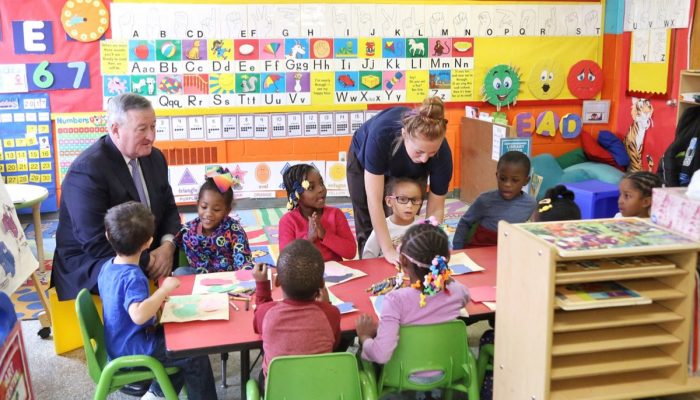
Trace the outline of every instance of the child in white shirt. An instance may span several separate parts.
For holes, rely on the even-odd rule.
[[[409,178],[394,178],[387,184],[385,200],[387,206],[392,210],[392,214],[386,219],[389,232],[394,248],[399,245],[404,234],[417,221],[416,217],[421,207],[423,200],[421,186],[417,181]],[[362,256],[362,259],[381,257],[382,253],[379,243],[374,231],[372,231],[365,244]]]

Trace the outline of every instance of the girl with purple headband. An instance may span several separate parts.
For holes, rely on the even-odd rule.
[[[207,170],[205,182],[201,187],[198,196],[197,205],[198,217],[186,223],[175,237],[174,241],[176,245],[184,250],[188,260],[189,266],[182,266],[174,271],[173,276],[201,273],[231,271],[253,268],[253,260],[246,233],[240,223],[229,215],[233,206],[233,189],[234,179],[229,170],[218,166],[210,166]]]

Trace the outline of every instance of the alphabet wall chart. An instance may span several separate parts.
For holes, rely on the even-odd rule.
[[[225,5],[133,3],[113,3],[111,7],[112,39],[102,42],[101,57],[104,101],[124,91],[133,91],[149,97],[159,109],[174,109],[249,106],[325,106],[332,105],[419,102],[427,95],[437,95],[448,101],[480,101],[481,78],[492,65],[479,62],[497,57],[509,59],[510,48],[499,46],[503,38],[523,38],[531,47],[540,42],[545,44],[543,54],[533,54],[520,60],[529,70],[531,59],[544,57],[548,42],[553,49],[568,37],[569,49],[576,49],[582,38],[586,44],[580,47],[588,58],[595,58],[601,30],[601,6],[597,3],[552,4],[432,5],[364,4],[271,4]],[[562,69],[567,70],[581,55],[571,50],[571,55],[559,57],[558,50],[548,56],[560,59]],[[565,88],[559,98],[575,98]]]

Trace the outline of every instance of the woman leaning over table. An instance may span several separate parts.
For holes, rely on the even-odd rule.
[[[384,110],[363,124],[354,134],[349,151],[347,165],[347,173],[348,185],[353,208],[359,255],[363,252],[364,245],[370,233],[375,229],[384,258],[392,264],[398,264],[398,254],[390,239],[384,208],[384,187],[386,178],[397,177],[405,177],[419,180],[425,188],[426,180],[430,179],[426,216],[435,216],[440,223],[444,216],[445,197],[447,193],[453,170],[451,150],[445,138],[446,124],[444,104],[438,97],[427,97],[418,108],[394,107]]]

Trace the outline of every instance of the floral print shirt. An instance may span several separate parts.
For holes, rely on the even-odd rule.
[[[184,249],[190,266],[196,269],[197,273],[222,272],[253,268],[253,260],[246,233],[238,221],[227,215],[211,235],[205,235],[201,233],[201,221],[199,217],[185,224],[175,237],[174,241],[177,246]]]

